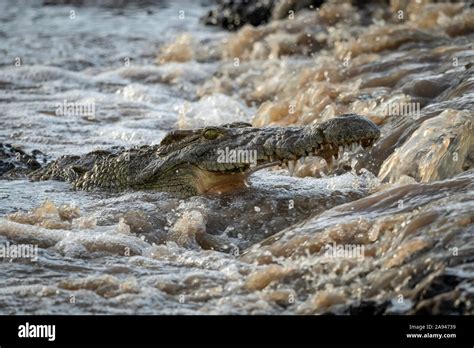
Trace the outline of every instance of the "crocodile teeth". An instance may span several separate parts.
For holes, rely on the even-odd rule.
[[[291,177],[292,175],[293,177],[293,175],[295,168],[295,161],[293,160],[289,160],[288,163],[288,169]]]

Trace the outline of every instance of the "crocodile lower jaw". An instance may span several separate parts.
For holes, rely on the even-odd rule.
[[[219,194],[234,191],[248,186],[246,180],[248,176],[248,173],[242,172],[217,172],[209,171],[196,167],[193,170],[193,175],[196,181],[196,189],[199,194]]]

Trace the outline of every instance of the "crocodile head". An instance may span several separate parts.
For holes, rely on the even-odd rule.
[[[256,170],[275,164],[286,163],[291,174],[297,159],[312,155],[322,157],[330,164],[347,145],[358,144],[367,147],[373,144],[381,134],[378,127],[368,119],[355,115],[344,115],[319,124],[296,127],[275,127],[255,128],[246,123],[236,123],[190,130],[175,130],[166,135],[157,150],[155,158],[138,173],[134,186],[157,189],[189,196],[206,193],[221,193],[234,190],[244,185],[249,174]]]

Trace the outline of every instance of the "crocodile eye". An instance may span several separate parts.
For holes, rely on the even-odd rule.
[[[216,139],[220,134],[217,130],[213,129],[209,129],[205,131],[204,134],[203,134],[205,138],[209,140]]]

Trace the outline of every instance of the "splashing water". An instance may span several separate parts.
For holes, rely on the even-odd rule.
[[[132,5],[119,8],[53,6],[9,1],[0,3],[0,49],[5,52],[0,59],[0,139],[28,151],[39,150],[50,160],[66,154],[81,154],[100,148],[157,144],[169,129],[251,120],[255,126],[278,124],[308,124],[352,111],[370,118],[381,127],[382,137],[369,152],[351,148],[335,164],[333,173],[317,158],[307,158],[295,168],[296,177],[290,177],[286,169],[266,169],[252,174],[248,188],[237,194],[179,199],[165,193],[146,191],[115,193],[74,191],[63,182],[30,182],[26,180],[0,180],[0,231],[1,259],[0,312],[4,314],[269,314],[454,313],[473,314],[474,284],[474,192],[472,112],[474,103],[473,55],[473,10],[462,4],[418,4],[405,7],[406,18],[397,22],[391,16],[399,8],[356,9],[348,3],[338,5],[330,1],[317,10],[297,12],[295,19],[280,19],[259,27],[246,26],[233,34],[200,25],[197,19],[209,9],[195,2],[185,2],[185,19],[179,17],[184,3],[173,1],[149,8]],[[61,112],[57,109],[69,104],[94,107],[94,112]],[[20,257],[20,245],[33,247],[34,257]]]

